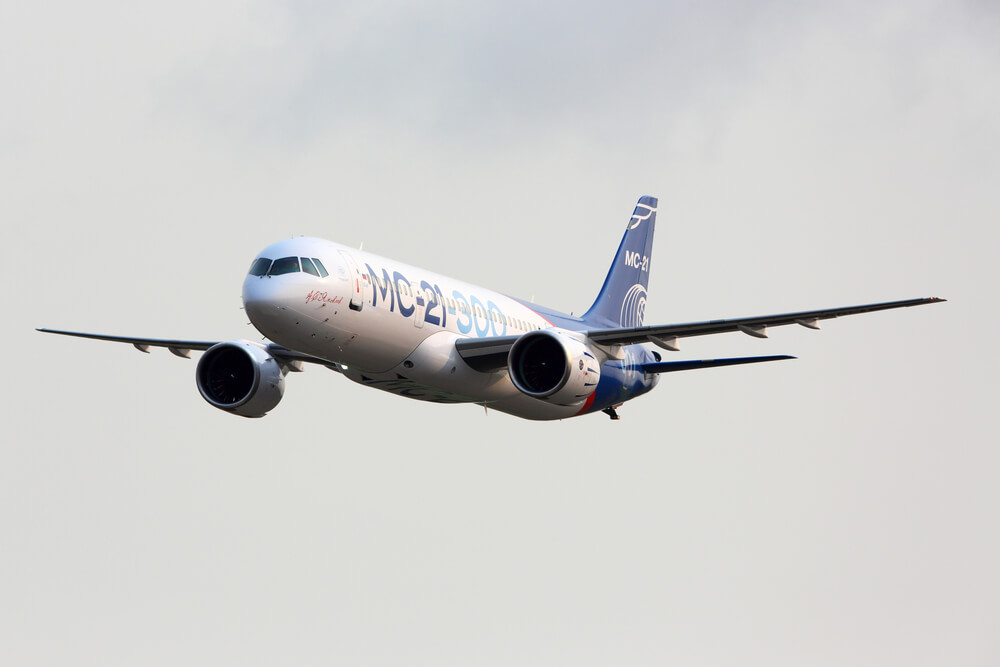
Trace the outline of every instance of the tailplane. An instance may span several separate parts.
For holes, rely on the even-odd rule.
[[[640,198],[630,219],[616,255],[599,294],[591,308],[584,314],[583,319],[598,325],[613,327],[637,327],[642,325],[647,295],[649,272],[656,213],[658,201],[655,197],[644,196]]]

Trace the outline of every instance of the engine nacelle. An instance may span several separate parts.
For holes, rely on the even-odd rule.
[[[207,350],[200,359],[196,371],[196,379],[199,392],[208,403],[222,410],[246,417],[261,417],[276,406],[282,398],[284,386],[284,374],[280,365],[262,345],[247,340],[220,343]]]
[[[582,402],[595,391],[600,377],[601,363],[592,349],[565,330],[555,329],[544,329],[523,334],[511,347],[508,359],[509,376],[516,388],[526,395],[546,400],[559,405],[573,405]]]

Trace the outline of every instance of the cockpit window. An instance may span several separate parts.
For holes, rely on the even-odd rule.
[[[327,271],[321,261],[317,258],[312,258],[312,260],[319,271],[320,275],[325,278],[329,275]]]
[[[269,272],[270,276],[280,275],[297,272],[300,272],[299,257],[285,257],[275,260]]]
[[[312,263],[312,260],[307,257],[302,257],[302,270],[309,274],[319,277],[319,271],[316,270],[316,265]]]
[[[307,273],[315,276],[319,277],[319,273],[311,259],[303,257],[301,260],[302,270]]]
[[[268,270],[271,265],[272,260],[268,258],[260,257],[253,263],[248,274],[255,276],[262,276],[266,275]]]

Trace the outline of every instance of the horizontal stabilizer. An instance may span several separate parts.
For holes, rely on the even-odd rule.
[[[778,355],[774,356],[766,356],[700,360],[675,361],[667,362],[659,362],[642,364],[641,368],[644,372],[652,374],[686,370],[707,368],[721,366],[736,365],[781,360],[792,359],[796,357],[785,355]]]

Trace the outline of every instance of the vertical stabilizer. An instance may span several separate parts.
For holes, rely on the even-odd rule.
[[[649,273],[657,204],[656,197],[645,196],[640,198],[630,219],[616,255],[599,294],[593,305],[583,316],[584,320],[603,326],[616,327],[633,327],[642,325],[647,295]]]

